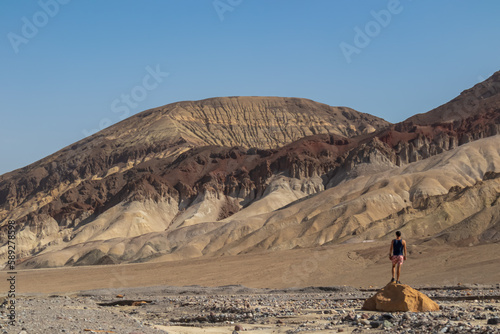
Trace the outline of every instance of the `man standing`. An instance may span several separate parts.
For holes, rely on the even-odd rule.
[[[391,244],[390,249],[389,257],[392,262],[392,276],[391,283],[395,281],[395,276],[396,268],[397,266],[397,278],[396,283],[401,285],[400,279],[401,267],[404,260],[406,260],[407,253],[406,242],[401,239],[401,232],[397,230],[396,235],[396,239],[392,240]]]

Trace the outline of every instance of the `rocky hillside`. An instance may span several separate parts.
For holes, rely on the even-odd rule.
[[[383,238],[396,228],[405,229],[405,234],[424,242],[450,241],[460,245],[498,241],[500,235],[495,222],[498,192],[500,112],[493,97],[480,99],[481,105],[471,114],[444,114],[435,110],[451,110],[448,104],[431,111],[432,122],[412,119],[393,125],[374,117],[346,108],[335,108],[304,99],[239,97],[177,103],[138,114],[25,168],[0,176],[0,220],[15,219],[18,225],[18,252],[21,267],[47,267],[182,259],[194,257],[320,246],[331,243],[354,242]],[[1,243],[6,241],[5,228],[0,235]],[[475,217],[484,217],[480,224]]]
[[[0,176],[0,219],[3,225],[11,218],[19,224],[19,248],[21,256],[29,256],[56,245],[63,245],[77,234],[77,227],[99,219],[100,215],[124,201],[148,199],[174,201],[178,207],[173,206],[157,226],[141,228],[137,226],[123,229],[121,233],[126,236],[137,235],[150,231],[163,230],[173,216],[178,222],[186,216],[179,213],[191,207],[199,196],[204,196],[205,189],[218,180],[220,171],[245,191],[253,192],[244,185],[239,185],[239,177],[255,167],[261,168],[252,172],[253,183],[250,187],[263,187],[264,180],[258,180],[259,173],[266,175],[265,158],[274,153],[273,148],[278,148],[306,136],[324,133],[333,136],[355,136],[385,128],[389,123],[379,118],[342,107],[332,107],[305,99],[269,97],[229,97],[176,103],[140,113],[26,167]],[[228,215],[242,206],[229,203],[222,209],[221,216]],[[237,164],[232,160],[237,155],[242,156]],[[0,235],[3,243],[6,234]]]
[[[45,220],[46,241],[58,235],[65,240],[62,244],[48,244],[47,249],[36,250],[38,255],[23,262],[21,267],[36,267],[99,264],[156,260],[176,260],[202,256],[231,255],[260,251],[269,251],[318,246],[332,243],[359,242],[387,237],[396,228],[401,229],[406,237],[422,242],[446,242],[465,246],[500,241],[499,209],[500,181],[500,136],[494,136],[467,144],[439,155],[401,167],[391,165],[388,160],[378,159],[356,165],[363,174],[328,187],[319,175],[298,179],[279,173],[269,176],[264,192],[259,197],[250,177],[247,181],[249,191],[242,191],[237,188],[229,188],[229,194],[224,196],[224,190],[217,190],[215,181],[187,205],[176,201],[175,197],[165,193],[160,198],[161,180],[150,180],[132,193],[144,193],[149,190],[155,197],[126,199],[101,214],[97,218],[58,232],[56,221]],[[374,172],[373,164],[382,168]],[[373,153],[372,159],[381,153]],[[245,157],[236,155],[237,160]],[[236,151],[229,151],[229,156]]]
[[[424,114],[419,114],[409,118],[408,121],[420,125],[460,121],[473,116],[478,116],[486,112],[493,111],[500,108],[500,71],[495,73],[489,78],[482,82],[477,84],[473,87],[464,91],[458,96],[449,102]]]
[[[142,112],[81,141],[69,146],[38,162],[24,168],[0,176],[0,219],[17,219],[49,203],[55,198],[85,182],[104,178],[117,173],[123,173],[134,166],[152,159],[163,159],[167,162],[172,162],[181,154],[193,148],[211,145],[230,147],[237,146],[248,148],[268,149],[280,147],[306,136],[323,133],[350,137],[366,133],[371,133],[388,125],[388,123],[379,118],[342,107],[332,107],[305,99],[266,97],[232,97],[230,98],[217,98],[193,102],[181,102]]]

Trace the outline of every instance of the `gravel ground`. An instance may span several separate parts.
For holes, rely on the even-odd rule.
[[[30,334],[75,333],[122,333],[126,334],[181,333],[231,333],[244,331],[253,333],[351,333],[500,333],[500,285],[484,286],[475,285],[436,288],[422,287],[418,289],[440,303],[441,311],[429,313],[387,313],[362,311],[361,307],[365,298],[375,294],[375,289],[360,290],[349,287],[336,287],[278,290],[250,289],[239,286],[231,286],[216,288],[188,287],[184,288],[170,288],[160,287],[119,290],[95,290],[79,294],[50,296],[19,296],[16,301],[17,325],[8,326],[7,310],[4,305],[0,310],[0,333]]]

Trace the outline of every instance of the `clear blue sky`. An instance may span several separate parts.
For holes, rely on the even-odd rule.
[[[218,96],[252,95],[305,97],[334,106],[346,106],[396,122],[418,113],[425,112],[450,100],[461,92],[500,69],[500,1],[426,0],[377,1],[287,0],[216,0],[199,0],[130,1],[126,0],[43,0],[39,1],[1,0],[0,5],[0,174],[27,165],[85,137],[85,135],[119,120],[124,115],[182,100],[195,100]],[[340,45],[358,48],[346,58]],[[158,69],[162,73],[156,80],[147,74]],[[355,40],[359,30],[370,34]],[[124,95],[135,96],[126,103]]]

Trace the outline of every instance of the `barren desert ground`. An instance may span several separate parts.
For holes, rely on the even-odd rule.
[[[389,249],[387,244],[380,242],[346,244],[312,249],[300,249],[254,254],[185,260],[181,261],[116,265],[20,270],[17,275],[17,293],[66,293],[94,289],[159,286],[182,286],[197,285],[211,287],[227,285],[241,285],[252,288],[281,288],[319,286],[381,287],[390,280],[390,262],[387,257]],[[411,285],[432,285],[437,286],[461,283],[495,284],[500,282],[500,244],[492,244],[460,248],[443,245],[433,246],[425,245],[412,245],[409,239],[409,256],[403,267],[402,282]],[[8,283],[1,281],[0,290],[5,291]]]
[[[409,257],[403,268],[402,282],[417,288],[441,304],[441,311],[432,313],[395,313],[369,312],[360,310],[364,300],[390,280],[390,263],[386,257],[389,248],[383,242],[366,243],[337,245],[318,249],[299,249],[269,253],[198,259],[179,262],[165,262],[108,266],[100,266],[23,270],[17,272],[16,281],[18,323],[15,327],[7,326],[5,309],[0,318],[4,333],[166,333],[232,333],[236,328],[251,333],[313,333],[362,332],[428,333],[435,330],[456,333],[467,331],[479,333],[498,333],[498,325],[488,324],[499,317],[500,297],[499,244],[459,248],[442,246],[409,245]],[[2,291],[7,291],[6,281],[2,280]]]

